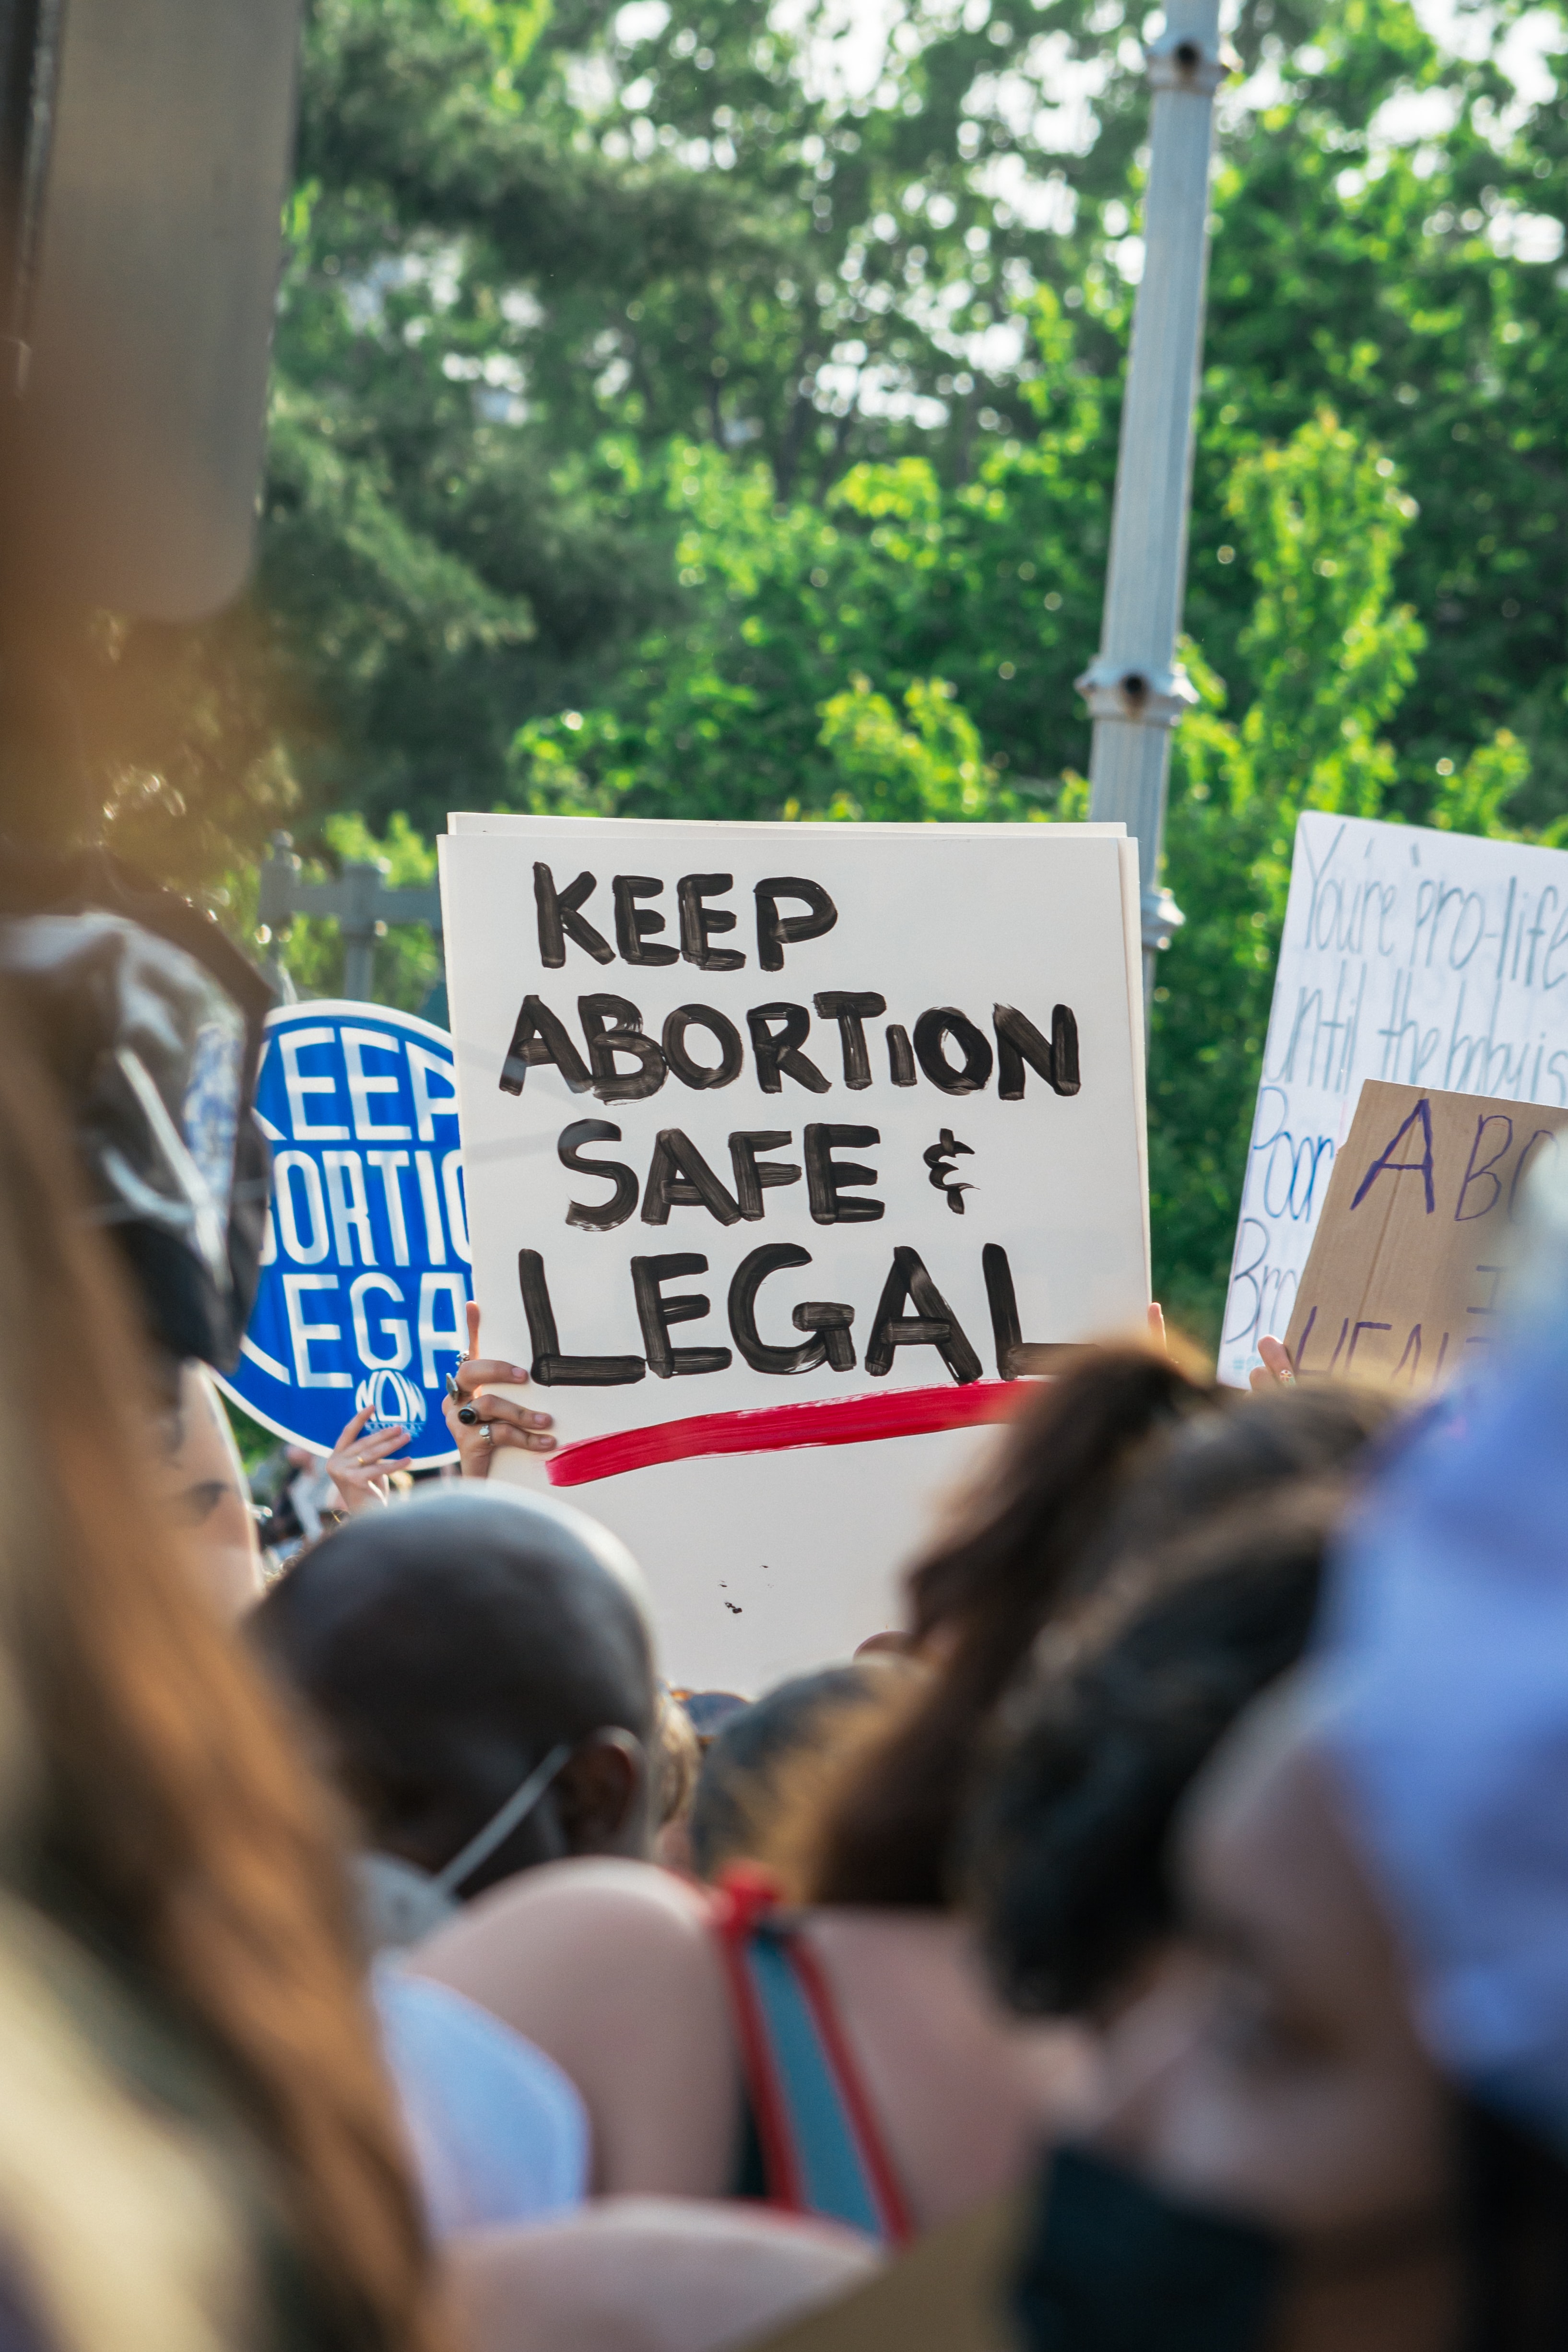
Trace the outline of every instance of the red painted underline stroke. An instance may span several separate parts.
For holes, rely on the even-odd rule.
[[[1034,1382],[993,1381],[874,1393],[695,1416],[570,1443],[548,1459],[548,1476],[554,1486],[572,1486],[669,1462],[702,1456],[772,1452],[803,1447],[854,1444],[1008,1420],[1034,1389]]]

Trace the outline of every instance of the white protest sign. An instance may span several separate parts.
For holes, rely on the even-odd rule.
[[[456,816],[441,845],[445,939],[475,1279],[486,1352],[532,1365],[565,1441],[550,1481],[624,1536],[650,1575],[667,1672],[679,1682],[748,1688],[842,1651],[893,1620],[894,1583],[933,1498],[975,1454],[977,1425],[1010,1407],[1009,1382],[1066,1347],[1140,1321],[1148,1286],[1134,845],[1096,828],[695,824]]]
[[[1261,1336],[1285,1334],[1339,1146],[1345,1140],[1364,1079],[1564,1107],[1568,1102],[1568,854],[1550,849],[1312,812],[1298,820],[1291,884],[1219,1351],[1219,1378],[1243,1385]]]

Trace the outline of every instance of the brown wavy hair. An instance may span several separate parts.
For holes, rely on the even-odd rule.
[[[819,1811],[791,1888],[805,1901],[935,1907],[954,1897],[955,1836],[988,1724],[1041,1641],[1071,1644],[1170,1543],[1289,1481],[1336,1475],[1387,1413],[1382,1400],[1336,1391],[1280,1389],[1259,1397],[1241,1395],[1192,1376],[1174,1359],[1139,1348],[1099,1349],[1028,1399],[958,1519],[908,1579],[913,1634],[935,1666],[928,1682],[903,1702],[891,1724],[870,1734]]]
[[[26,1874],[47,1851],[75,1908],[99,1925],[120,1966],[178,2014],[223,2064],[271,2168],[277,2199],[338,2340],[389,2352],[430,2352],[437,2342],[431,2258],[377,2046],[330,1802],[297,1756],[297,1743],[204,1592],[186,1540],[167,1521],[148,1475],[158,1430],[150,1369],[118,1265],[89,1220],[51,1083],[25,1053],[17,1008],[0,998],[0,1660],[20,1728],[8,1773],[6,1858]]]
[[[1129,1475],[1161,1433],[1211,1407],[1210,1394],[1168,1357],[1140,1348],[1098,1349],[1028,1397],[953,1525],[907,1579],[915,1644],[937,1660],[936,1674],[902,1703],[895,1718],[851,1762],[821,1816],[798,1890],[808,1900],[825,1904],[937,1906],[948,1899],[947,1862],[980,1729],[1044,1626],[1083,1586],[1082,1561]]]

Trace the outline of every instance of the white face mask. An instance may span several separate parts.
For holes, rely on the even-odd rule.
[[[360,1897],[361,1927],[371,1953],[410,1947],[432,1933],[457,1912],[459,1890],[538,1804],[570,1756],[571,1745],[562,1742],[554,1747],[472,1838],[438,1873],[431,1874],[401,1858],[372,1851],[355,1854],[352,1866]]]

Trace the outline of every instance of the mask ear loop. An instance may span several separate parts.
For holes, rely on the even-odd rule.
[[[491,1856],[541,1799],[572,1753],[571,1744],[563,1742],[553,1748],[491,1818],[430,1882],[435,1891],[455,1898],[459,1887]]]

